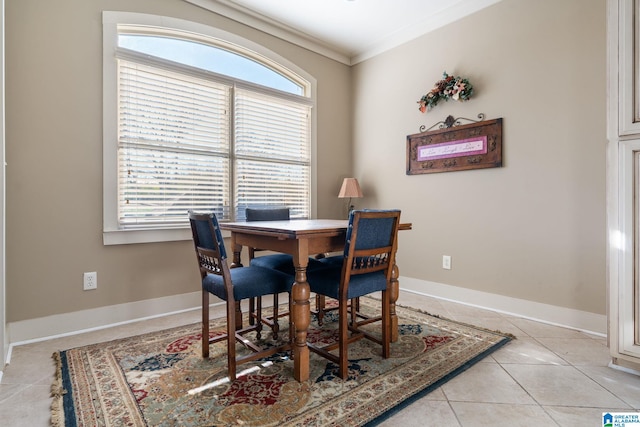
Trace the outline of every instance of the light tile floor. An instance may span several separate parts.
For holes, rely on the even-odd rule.
[[[602,427],[602,413],[606,411],[627,412],[640,412],[640,377],[608,367],[609,357],[605,338],[515,317],[413,294],[401,293],[399,304],[415,307],[443,317],[513,334],[516,339],[461,374],[389,418],[380,425],[387,427],[466,426],[531,426]],[[54,365],[51,356],[54,351],[152,331],[199,321],[199,310],[82,334],[14,347],[10,365],[6,366],[0,387],[0,426],[48,426],[50,422],[50,389],[54,373]],[[220,307],[218,316],[224,315]]]

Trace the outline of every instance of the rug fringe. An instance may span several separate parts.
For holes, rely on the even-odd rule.
[[[516,336],[510,333],[499,331],[501,330],[494,330],[475,325],[455,320],[439,315],[430,313],[426,311],[416,308],[396,305],[402,307],[412,309],[426,315],[458,324],[470,327],[487,332],[493,333],[515,340],[517,339]]]
[[[67,392],[62,385],[62,366],[60,356],[60,352],[56,352],[52,354],[56,367],[55,376],[51,389],[51,396],[53,399],[51,406],[51,425],[54,427],[58,427],[63,426],[64,420],[63,399],[63,395]]]
[[[512,340],[517,340],[516,336],[510,333],[499,331],[501,330],[494,330],[471,324],[455,320],[439,315],[430,313],[430,312],[417,308],[396,303],[396,307],[400,307],[406,309],[417,311],[423,314],[436,318],[444,320],[462,325],[489,332],[504,336]],[[366,296],[363,298],[368,298],[377,301],[381,301],[381,299],[374,297],[370,296]]]
[[[499,329],[490,329],[482,327],[483,326],[474,325],[470,323],[460,322],[459,320],[455,320],[442,316],[438,314],[432,314],[427,311],[422,310],[418,308],[407,307],[420,312],[421,313],[439,319],[446,320],[447,322],[456,323],[459,325],[469,326],[469,327],[482,330],[482,331],[489,332],[503,336],[513,340],[517,339],[516,336],[511,333],[507,332],[503,332]]]

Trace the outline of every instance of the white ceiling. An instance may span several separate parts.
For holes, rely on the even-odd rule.
[[[356,63],[438,28],[500,1],[501,0],[185,0],[190,2],[294,42],[301,40],[318,46],[315,50],[346,63]],[[243,15],[249,19],[241,19]]]

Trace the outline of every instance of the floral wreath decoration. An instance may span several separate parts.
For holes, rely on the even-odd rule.
[[[458,101],[465,101],[471,98],[474,92],[473,86],[468,79],[457,76],[456,77],[448,75],[446,71],[442,74],[442,79],[436,82],[433,88],[418,101],[420,111],[424,113],[437,105],[440,100],[448,101],[450,99]]]

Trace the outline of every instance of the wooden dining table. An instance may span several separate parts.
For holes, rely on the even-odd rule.
[[[322,219],[295,219],[279,221],[231,222],[220,223],[220,229],[231,232],[231,246],[233,253],[232,268],[242,266],[241,251],[243,246],[264,249],[292,255],[295,268],[295,279],[291,291],[292,301],[291,314],[294,327],[293,357],[294,361],[294,378],[301,383],[309,379],[309,350],[307,346],[307,333],[311,318],[310,289],[307,279],[306,270],[309,260],[309,256],[319,254],[344,250],[348,220]],[[389,289],[391,304],[391,339],[394,343],[398,338],[398,319],[396,314],[395,305],[399,295],[399,271],[397,265],[394,265],[390,289]],[[411,223],[404,223],[399,226],[400,231],[412,229]]]

